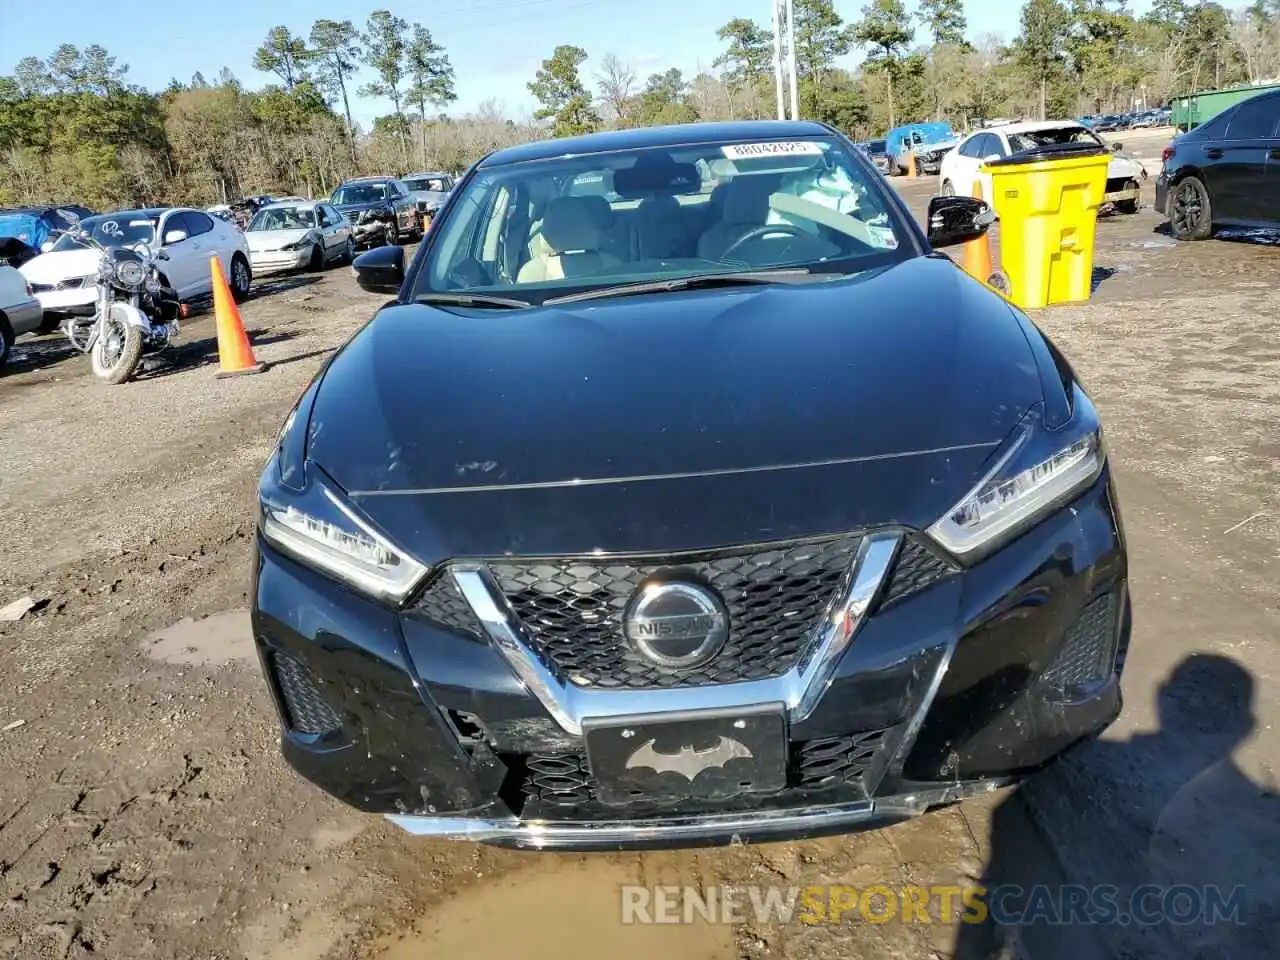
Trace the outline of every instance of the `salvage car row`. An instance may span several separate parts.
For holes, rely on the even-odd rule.
[[[160,261],[157,284],[186,302],[212,294],[211,257],[218,257],[236,301],[247,299],[254,275],[301,269],[318,270],[335,263],[351,263],[358,249],[420,238],[454,186],[453,177],[442,172],[427,172],[403,178],[369,177],[344,181],[328,200],[254,198],[242,204],[255,210],[242,230],[228,206],[205,211],[181,207],[153,207],[96,214],[80,205],[44,205],[0,210],[0,368],[6,361],[15,338],[28,333],[46,333],[93,316],[98,306],[100,251],[151,249]]]

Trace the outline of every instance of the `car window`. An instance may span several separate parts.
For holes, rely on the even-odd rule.
[[[153,244],[159,217],[138,211],[124,211],[85,218],[79,226],[106,247],[131,247],[141,243]],[[70,234],[64,234],[56,241],[54,251],[72,250],[86,246]]]
[[[161,239],[163,243],[164,237],[173,231],[183,231],[188,237],[192,236],[192,232],[183,212],[176,212],[167,216],[163,221]]]
[[[1267,138],[1275,135],[1277,124],[1280,119],[1280,97],[1258,97],[1242,103],[1230,119],[1227,127],[1226,138],[1235,140],[1244,139]]]
[[[190,236],[198,236],[212,230],[214,226],[214,222],[209,216],[202,212],[193,211],[189,211],[182,214]]]
[[[842,141],[832,138],[742,143],[716,142],[672,148],[636,148],[595,155],[561,157],[479,169],[457,194],[443,222],[437,224],[427,264],[415,280],[415,296],[429,292],[488,291],[536,302],[573,291],[621,283],[748,270],[800,267],[819,273],[846,273],[908,257],[914,237],[871,169],[857,162]]]
[[[1008,134],[1011,149],[1015,152],[1051,145],[1075,143],[1085,143],[1096,146],[1101,145],[1101,141],[1086,126],[1068,126]]]
[[[386,199],[388,195],[386,185],[381,183],[356,183],[339,186],[331,199],[335,204],[350,204],[371,203]]]
[[[977,157],[977,150],[978,142],[981,138],[981,135],[975,135],[964,141],[958,149],[958,154],[966,157],[973,158]]]
[[[257,213],[247,227],[247,231],[310,229],[316,225],[316,210],[310,206],[274,206],[265,208]]]
[[[988,134],[988,143],[985,148],[984,156],[989,156],[994,155],[1000,157],[1004,157],[1008,155],[1008,151],[1003,140],[999,134]]]

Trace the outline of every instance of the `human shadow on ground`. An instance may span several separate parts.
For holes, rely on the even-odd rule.
[[[990,912],[982,923],[960,923],[953,960],[1139,958],[1242,960],[1275,956],[1280,929],[1280,797],[1274,785],[1260,786],[1241,771],[1231,756],[1254,729],[1254,680],[1238,662],[1218,655],[1197,654],[1184,658],[1158,690],[1159,730],[1120,742],[1096,740],[1027,782],[997,808],[992,820],[989,861],[980,880]]]

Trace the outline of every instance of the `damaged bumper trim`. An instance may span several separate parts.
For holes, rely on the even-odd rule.
[[[1102,201],[1105,203],[1119,202],[1129,200],[1136,200],[1140,198],[1140,189],[1136,187],[1105,193]]]
[[[919,816],[934,806],[955,802],[970,796],[993,792],[1011,782],[1007,777],[946,785],[897,796],[831,805],[640,820],[594,821],[525,821],[515,817],[477,818],[386,815],[388,820],[413,835],[535,849],[560,849],[657,845],[704,840],[736,841],[815,833]]]

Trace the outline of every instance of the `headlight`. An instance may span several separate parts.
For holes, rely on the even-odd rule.
[[[1039,408],[1028,415],[994,468],[961,500],[927,531],[936,541],[960,559],[975,559],[1008,541],[1084,491],[1096,481],[1106,461],[1101,430],[1091,404],[1077,388],[1072,420],[1060,430],[1049,432],[1042,426]]]
[[[321,571],[376,599],[400,602],[421,580],[429,569],[389,542],[323,481],[321,471],[313,465],[307,467],[308,481],[301,492],[288,491],[275,483],[276,465],[273,457],[260,490],[260,530],[266,541],[298,561]]]
[[[311,245],[311,240],[305,237],[304,238],[294,243],[288,244],[281,248],[286,251],[299,251]]]
[[[122,260],[115,263],[115,280],[121,285],[130,289],[140,289],[144,284],[147,272],[146,268],[141,262],[134,260]]]

